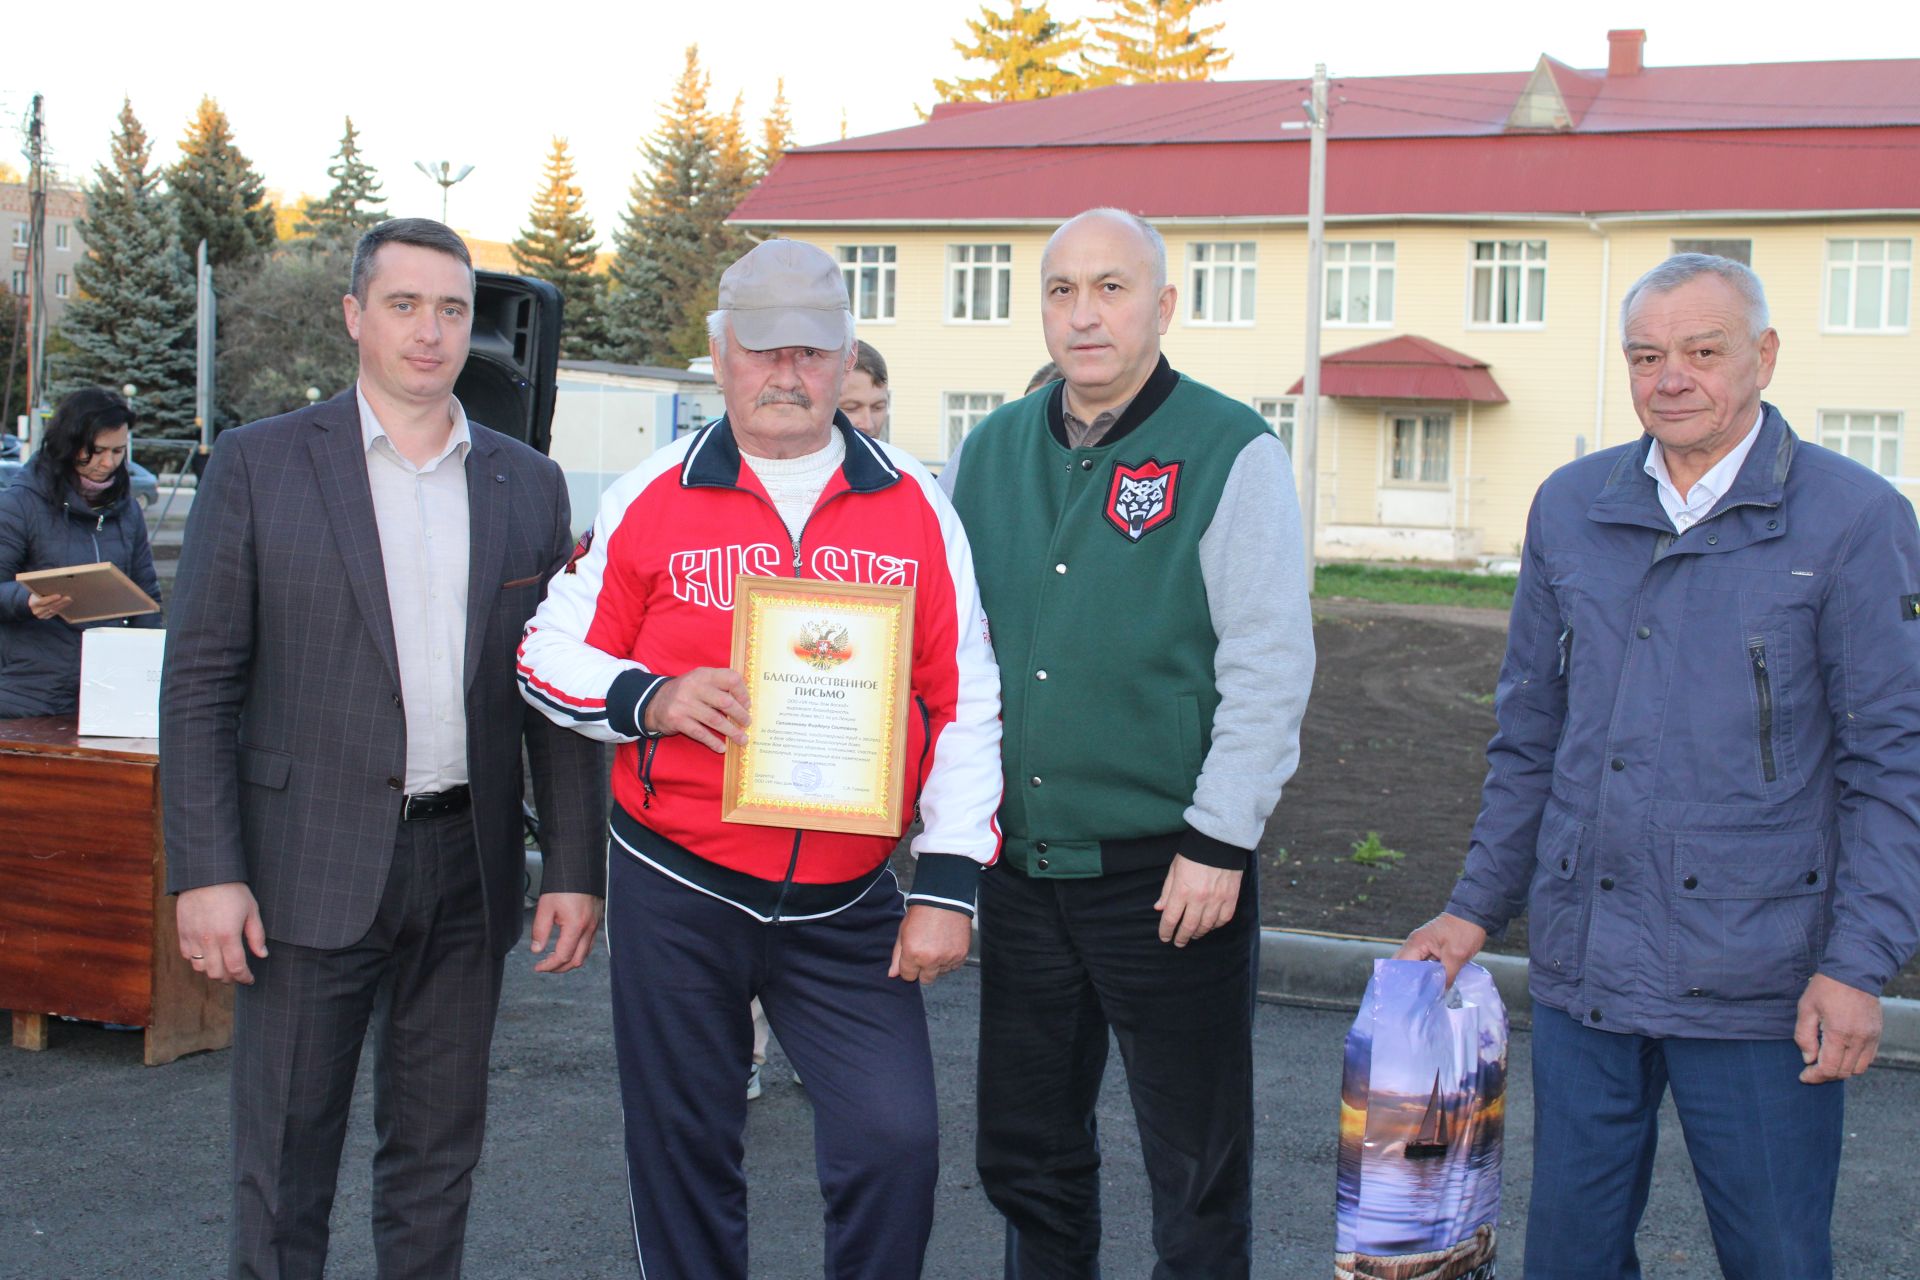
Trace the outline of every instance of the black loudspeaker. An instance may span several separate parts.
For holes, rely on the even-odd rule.
[[[524,441],[544,454],[548,451],[555,398],[563,299],[554,284],[532,278],[477,270],[475,307],[469,358],[453,389],[470,419]]]

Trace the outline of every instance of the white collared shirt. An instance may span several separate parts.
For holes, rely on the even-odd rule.
[[[451,399],[452,428],[445,449],[423,466],[417,466],[398,451],[362,391],[356,386],[369,481],[382,552],[407,730],[406,794],[440,792],[469,782],[464,694],[464,677],[470,553],[470,521],[465,460],[472,444],[467,418],[457,398]]]
[[[1756,440],[1764,415],[1764,407],[1759,412],[1752,427],[1735,447],[1696,481],[1686,495],[1680,494],[1673,482],[1665,460],[1663,447],[1657,438],[1652,441],[1643,469],[1655,480],[1660,503],[1677,531],[1683,534],[1706,516],[1731,487]]]

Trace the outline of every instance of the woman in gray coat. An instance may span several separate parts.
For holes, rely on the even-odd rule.
[[[103,562],[113,563],[158,602],[160,591],[143,514],[131,493],[127,460],[135,414],[126,400],[110,390],[95,387],[73,392],[60,403],[30,464],[0,496],[0,718],[71,714],[78,705],[81,632],[91,626],[160,626],[159,614],[75,626],[56,616],[68,598],[36,595],[14,580],[20,572]]]

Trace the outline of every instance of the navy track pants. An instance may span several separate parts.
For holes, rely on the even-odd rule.
[[[747,1188],[743,1170],[746,1080],[752,1053],[751,999],[757,995],[815,1108],[816,1165],[825,1205],[825,1271],[830,1280],[909,1280],[920,1275],[931,1226],[938,1161],[938,1127],[930,1045],[919,986],[886,977],[903,910],[902,894],[887,870],[853,906],[821,919],[768,924],[616,850],[611,854],[607,906],[613,1013],[636,1253],[643,1280],[746,1280],[748,1270]],[[776,1263],[767,1274],[794,1274]]]

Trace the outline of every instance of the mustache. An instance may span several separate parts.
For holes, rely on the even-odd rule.
[[[796,390],[792,391],[769,389],[761,393],[756,400],[756,407],[763,407],[778,404],[789,404],[806,409],[811,409],[813,401],[804,391]]]

